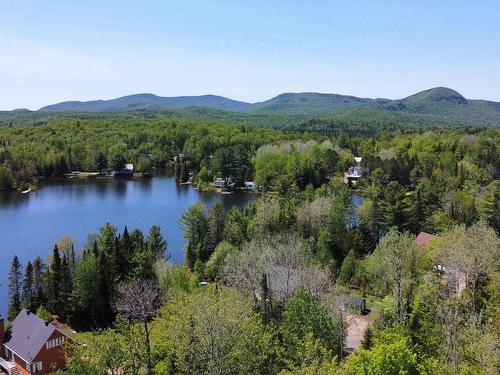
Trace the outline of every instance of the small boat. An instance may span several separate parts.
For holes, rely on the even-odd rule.
[[[29,188],[20,192],[23,194],[27,194],[31,192],[31,188]]]

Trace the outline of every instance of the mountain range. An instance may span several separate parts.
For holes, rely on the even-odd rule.
[[[136,94],[109,100],[79,101],[70,101],[49,105],[39,109],[39,112],[121,112],[139,110],[175,110],[195,107],[250,114],[276,114],[297,115],[311,117],[324,117],[347,112],[354,109],[367,108],[393,113],[414,114],[428,116],[448,122],[454,122],[466,125],[471,124],[500,126],[500,102],[467,99],[455,90],[443,87],[435,87],[398,100],[362,98],[353,96],[307,92],[301,93],[285,93],[265,101],[256,103],[248,103],[214,95],[167,97],[163,97],[152,94]]]

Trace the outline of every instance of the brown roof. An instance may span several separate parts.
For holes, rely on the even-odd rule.
[[[433,239],[437,237],[437,235],[433,235],[425,232],[420,232],[416,238],[415,243],[419,246],[425,246]]]

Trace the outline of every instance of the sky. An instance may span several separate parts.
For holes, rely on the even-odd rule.
[[[281,93],[310,91],[353,95],[363,97],[401,98],[431,87],[442,86],[453,88],[466,97],[500,101],[500,0],[385,1],[255,0],[102,1],[57,0],[15,1],[0,0],[0,110],[19,108],[37,109],[60,101],[106,99],[137,93],[148,92],[163,96],[215,94],[250,102],[266,100]]]

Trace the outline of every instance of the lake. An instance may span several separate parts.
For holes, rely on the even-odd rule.
[[[110,179],[88,180],[60,180],[45,184],[38,190],[25,195],[18,193],[0,193],[0,314],[5,315],[7,308],[7,298],[8,272],[14,255],[18,256],[23,266],[28,262],[39,256],[46,260],[57,240],[66,234],[76,238],[76,250],[84,245],[89,234],[96,233],[100,226],[108,222],[114,224],[121,233],[127,224],[129,231],[137,228],[147,233],[152,225],[159,225],[168,245],[167,251],[174,263],[183,262],[183,246],[185,242],[179,223],[182,213],[193,204],[201,202],[209,207],[220,200],[227,209],[233,205],[243,206],[256,198],[256,194],[240,193],[225,195],[199,192],[191,186],[178,186],[172,176],[160,176],[150,179],[128,180]]]

